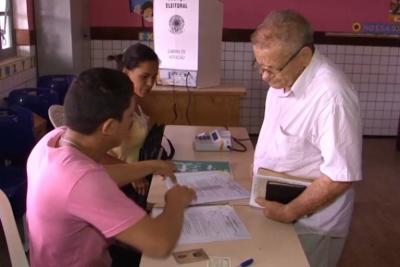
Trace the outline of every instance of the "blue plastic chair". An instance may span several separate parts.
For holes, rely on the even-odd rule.
[[[48,112],[49,107],[54,104],[59,104],[59,97],[58,93],[54,90],[46,88],[24,88],[20,89],[15,89],[10,92],[8,97],[7,97],[6,101],[9,106],[20,106],[28,109],[49,121]]]
[[[27,158],[35,143],[33,116],[32,112],[30,110],[16,106],[11,108],[0,108],[0,159],[9,161],[8,165],[16,163],[19,164],[25,164]]]
[[[37,83],[38,87],[49,88],[55,90],[59,94],[60,102],[59,104],[63,104],[66,93],[67,92],[69,87],[72,82],[76,77],[75,75],[63,75],[59,74],[61,75],[46,75],[38,77],[38,81]]]
[[[15,217],[19,218],[24,214],[26,206],[26,194],[27,186],[26,165],[27,159],[35,143],[33,120],[32,111],[19,107],[14,107],[12,108],[0,108],[0,187],[6,194],[10,200],[14,213]]]

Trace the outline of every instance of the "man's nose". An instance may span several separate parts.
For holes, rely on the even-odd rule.
[[[261,77],[262,75],[262,80],[266,82],[269,82],[270,80],[273,76],[270,72],[266,71],[263,71]]]

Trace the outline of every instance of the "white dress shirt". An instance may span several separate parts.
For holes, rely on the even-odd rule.
[[[253,173],[260,167],[304,178],[316,179],[324,174],[334,181],[344,182],[357,181],[361,180],[361,161],[362,131],[359,104],[357,94],[353,86],[336,66],[316,50],[310,63],[296,81],[289,92],[285,93],[283,89],[270,88],[267,94],[264,119],[255,151]],[[352,213],[354,197],[354,190],[350,188],[333,202],[312,215],[312,216],[299,219],[294,226],[299,234],[309,233],[343,237],[347,235]]]

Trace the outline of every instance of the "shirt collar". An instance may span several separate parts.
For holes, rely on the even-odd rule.
[[[278,96],[283,97],[287,97],[291,95],[292,94],[297,98],[301,98],[305,93],[306,89],[311,82],[315,73],[315,69],[321,64],[322,60],[322,56],[318,51],[316,48],[309,64],[300,75],[294,83],[291,88],[288,92],[284,92],[283,88]]]

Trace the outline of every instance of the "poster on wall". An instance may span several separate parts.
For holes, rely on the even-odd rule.
[[[139,15],[143,18],[144,21],[148,22],[152,22],[153,20],[153,0],[129,0],[130,12]]]
[[[391,0],[389,12],[389,18],[392,22],[396,22],[400,23],[400,0]]]
[[[354,22],[352,26],[353,32],[360,33],[379,35],[392,35],[396,36],[400,35],[400,0],[389,0],[388,11],[388,22]]]

